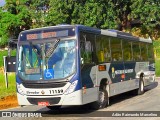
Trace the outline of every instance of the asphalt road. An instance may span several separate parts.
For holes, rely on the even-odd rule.
[[[5,110],[6,111],[30,111],[32,114],[33,110],[35,113],[42,113],[40,114],[44,117],[41,118],[36,118],[37,120],[44,119],[45,116],[48,119],[52,119],[61,120],[65,118],[68,119],[80,119],[87,120],[100,118],[101,119],[106,119],[124,120],[122,119],[131,120],[140,120],[138,119],[147,120],[160,120],[160,117],[159,118],[153,116],[156,116],[156,113],[160,116],[160,88],[159,83],[160,85],[160,79],[157,78],[155,83],[145,88],[145,93],[142,95],[135,95],[130,92],[115,96],[111,98],[110,99],[110,106],[107,107],[103,109],[101,109],[97,111],[93,110],[89,110],[88,106],[87,105],[83,106],[66,106],[62,108],[62,109],[58,111],[54,110],[49,110],[49,109],[45,107],[35,106],[27,106],[14,108]],[[143,116],[144,114],[148,114],[152,116],[150,117],[145,117]],[[128,116],[126,115],[131,115],[135,117],[124,117],[123,115]],[[23,119],[21,118],[15,118],[18,119]],[[144,112],[144,111],[148,111],[149,112]],[[114,116],[115,117],[110,117],[110,116]],[[140,114],[141,113],[142,116],[141,117]]]

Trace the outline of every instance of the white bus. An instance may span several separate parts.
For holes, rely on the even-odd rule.
[[[146,39],[135,37],[130,34],[114,30],[103,30],[80,25],[57,25],[59,26],[54,26],[35,29],[23,31],[19,34],[17,52],[16,82],[17,86],[17,96],[19,105],[44,105],[51,109],[57,109],[64,105],[82,105],[90,103],[94,109],[105,108],[109,103],[109,97],[136,89],[138,94],[144,94],[144,87],[155,81],[155,67],[152,42],[150,39]]]

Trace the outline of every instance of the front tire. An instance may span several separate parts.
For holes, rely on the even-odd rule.
[[[108,92],[104,89],[100,90],[99,91],[98,100],[94,102],[91,104],[91,108],[96,110],[104,108],[108,105],[109,101],[108,103],[109,100],[108,97]]]

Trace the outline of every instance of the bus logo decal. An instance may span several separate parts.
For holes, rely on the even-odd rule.
[[[112,77],[114,80],[115,76],[115,69],[116,68],[112,67]]]
[[[46,93],[42,90],[41,93],[44,94]]]

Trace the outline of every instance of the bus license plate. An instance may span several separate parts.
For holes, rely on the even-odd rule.
[[[38,102],[38,105],[41,106],[48,106],[49,104],[49,102]]]

